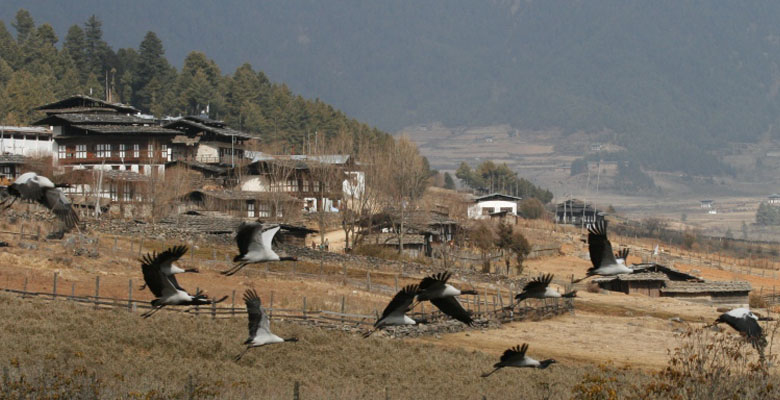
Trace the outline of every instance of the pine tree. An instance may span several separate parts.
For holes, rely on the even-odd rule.
[[[448,173],[450,172],[445,172],[444,175],[444,188],[446,189],[455,190],[456,186],[454,180],[450,174]]]
[[[107,44],[102,39],[102,22],[93,14],[85,24],[85,44],[84,48],[85,66],[87,73],[91,73],[98,77],[103,77],[105,69],[104,62],[108,48]]]
[[[73,60],[74,66],[78,73],[80,82],[85,82],[88,74],[86,66],[86,41],[84,31],[78,25],[74,25],[69,28],[63,44],[63,51]]]
[[[21,9],[17,12],[15,20],[12,25],[17,32],[17,43],[22,44],[26,42],[33,33],[34,35],[35,28],[35,24],[33,19],[31,15],[26,9]]]

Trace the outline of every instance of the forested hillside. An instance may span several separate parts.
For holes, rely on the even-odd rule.
[[[240,65],[232,74],[223,74],[216,62],[201,52],[194,51],[188,54],[181,68],[177,69],[167,60],[163,43],[153,31],[147,32],[137,48],[122,48],[115,51],[103,38],[103,27],[100,19],[94,15],[81,25],[72,25],[61,39],[49,23],[37,24],[29,11],[19,10],[11,24],[15,34],[0,20],[0,124],[29,124],[37,117],[35,107],[72,94],[88,94],[103,99],[109,92],[112,101],[130,104],[159,117],[195,114],[207,111],[212,118],[223,120],[235,128],[261,134],[263,142],[288,144],[291,151],[304,145],[307,137],[312,138],[318,133],[324,138],[343,132],[359,135],[369,135],[386,141],[391,136],[352,119],[320,100],[307,100],[295,94],[285,85],[272,83],[262,71],[257,71],[249,64]]]
[[[780,2],[761,0],[730,2],[699,0],[628,1],[621,0],[555,1],[497,0],[481,2],[450,0],[367,2],[355,0],[248,1],[228,0],[217,2],[175,0],[163,1],[106,2],[87,0],[77,3],[30,0],[8,0],[0,3],[0,19],[11,22],[19,8],[29,9],[35,17],[53,24],[63,40],[69,26],[94,14],[105,23],[106,36],[119,47],[136,47],[136,54],[115,52],[120,59],[140,56],[139,44],[148,30],[156,32],[165,43],[169,61],[183,72],[197,63],[205,73],[196,82],[210,80],[208,59],[186,54],[197,48],[231,71],[248,61],[276,82],[287,82],[295,93],[322,100],[371,125],[389,131],[413,124],[439,121],[448,126],[474,126],[507,123],[518,129],[561,128],[565,131],[611,132],[616,144],[629,148],[630,156],[645,168],[701,174],[719,174],[731,172],[715,155],[728,142],[780,137],[776,128],[780,114]],[[279,125],[269,113],[262,120],[239,117],[242,113],[224,88],[218,88],[222,98],[213,105],[216,112],[250,126]],[[151,105],[151,91],[137,85],[151,81],[150,75],[132,76],[133,84],[122,85],[126,70],[117,68],[118,90]],[[169,110],[198,106],[198,96],[170,107],[170,99],[154,99]],[[216,86],[211,80],[201,93]]]

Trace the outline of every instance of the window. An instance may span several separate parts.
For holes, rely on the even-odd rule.
[[[304,192],[308,192],[309,190],[309,181],[305,179],[303,180],[302,191]]]
[[[66,146],[64,145],[59,145],[58,148],[58,159],[65,159],[66,157]]]
[[[118,183],[114,182],[113,182],[109,184],[109,189],[110,197],[111,201],[117,201],[118,199],[118,192],[117,194],[118,187]]]
[[[263,218],[267,218],[271,216],[271,208],[269,203],[259,203],[257,209],[257,216]]]
[[[83,159],[87,158],[87,148],[86,144],[82,144],[80,145],[76,145],[76,158]]]
[[[161,147],[161,157],[163,161],[167,161],[168,155],[168,150],[167,145],[163,144]]]
[[[139,158],[140,156],[140,145],[138,144],[133,144],[133,158]]]
[[[297,192],[298,190],[298,184],[297,180],[288,180],[285,185],[284,190],[286,192]]]
[[[125,158],[126,154],[126,145],[124,144],[119,144],[119,150],[118,148],[120,158]]]
[[[133,201],[133,187],[131,183],[129,182],[124,182],[123,185],[123,191],[122,195],[123,201],[128,202]]]
[[[154,158],[154,144],[150,143],[149,145],[148,143],[148,155],[147,155],[150,159]]]
[[[318,181],[314,181],[312,184],[313,188],[312,192],[319,192],[320,190],[320,182]]]
[[[247,217],[250,218],[254,218],[255,216],[255,204],[252,202],[248,202],[247,205]]]
[[[96,157],[101,158],[106,158],[111,157],[111,148],[110,144],[97,144],[96,147]]]

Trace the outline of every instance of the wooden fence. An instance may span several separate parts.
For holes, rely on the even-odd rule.
[[[509,299],[505,304],[500,291],[491,299],[483,295],[461,297],[462,304],[472,315],[475,320],[492,320],[502,323],[524,320],[528,318],[539,319],[550,317],[568,312],[573,312],[574,308],[573,299],[566,298],[537,301],[532,305],[527,301],[521,306],[514,306]],[[36,298],[48,300],[62,300],[87,305],[96,310],[105,309],[125,309],[131,312],[152,309],[148,300],[133,299],[133,280],[128,280],[128,295],[124,298],[100,296],[100,276],[95,278],[95,295],[75,295],[75,284],[71,285],[71,294],[64,293],[58,290],[58,273],[54,272],[52,279],[52,292],[36,292],[27,290],[28,281],[26,277],[22,289],[4,288],[2,291],[19,295],[23,298]],[[269,316],[278,320],[309,321],[322,325],[362,327],[368,328],[372,326],[378,317],[378,309],[371,314],[347,313],[345,296],[341,297],[340,310],[331,310],[313,309],[307,305],[307,297],[302,297],[300,308],[286,308],[274,307],[274,292],[271,291],[265,308]],[[165,310],[189,314],[195,316],[206,316],[212,319],[246,317],[245,307],[236,305],[236,293],[234,289],[231,296],[223,303],[208,306],[166,307]],[[448,318],[429,304],[426,312],[426,303],[422,303],[408,315],[418,320],[433,322]]]

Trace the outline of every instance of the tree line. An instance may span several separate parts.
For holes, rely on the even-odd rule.
[[[348,117],[344,113],[317,99],[309,100],[295,94],[284,84],[271,82],[265,74],[248,64],[241,65],[231,74],[224,74],[216,63],[201,52],[193,51],[188,54],[180,71],[167,60],[163,43],[154,32],[148,31],[137,48],[122,48],[115,51],[103,38],[103,23],[94,15],[81,25],[71,25],[59,47],[60,38],[49,23],[37,25],[29,12],[21,8],[11,24],[17,35],[11,34],[4,22],[0,20],[0,122],[7,125],[24,125],[32,123],[41,115],[32,108],[70,95],[85,94],[102,99],[129,104],[158,117],[207,113],[211,118],[223,120],[232,127],[246,132],[259,134],[263,143],[284,143],[288,152],[302,152],[316,142],[330,139],[340,132],[346,132],[354,136],[369,136],[384,142],[391,140],[388,134]]]

